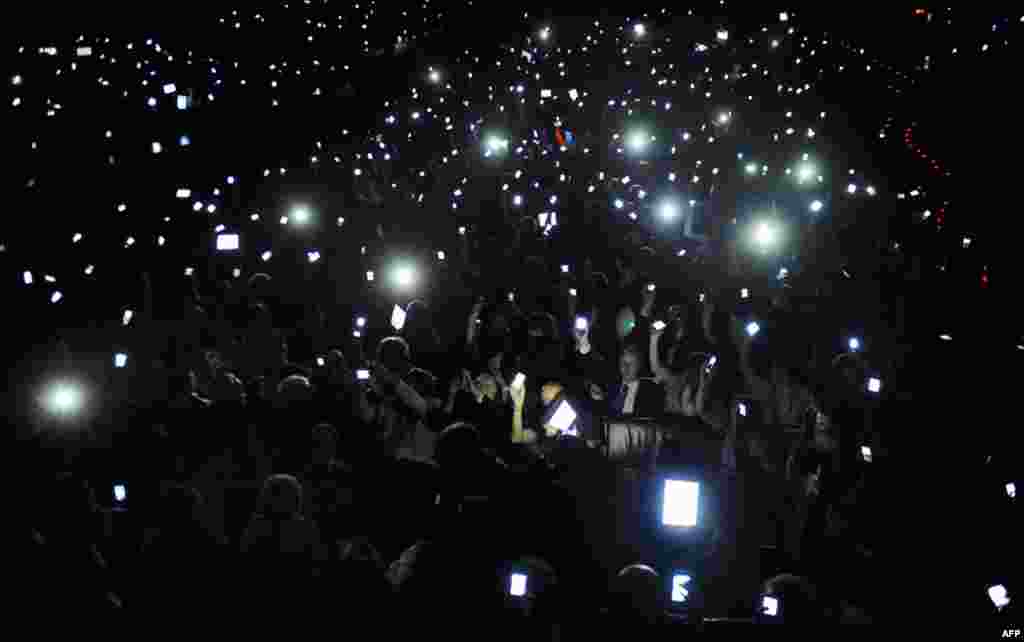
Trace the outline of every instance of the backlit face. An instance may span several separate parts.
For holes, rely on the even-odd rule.
[[[638,357],[633,352],[624,352],[620,358],[620,374],[624,382],[629,383],[637,380],[639,375],[640,366]]]

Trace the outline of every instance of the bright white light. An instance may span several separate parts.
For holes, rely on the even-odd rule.
[[[431,82],[436,83],[440,82],[440,73],[435,70],[430,72],[430,78]]]
[[[855,338],[850,338],[848,343],[850,351],[857,351],[860,347],[860,343],[859,339]]]
[[[730,114],[728,112],[724,112],[718,115],[718,122],[721,124],[725,124],[729,122],[730,118]]]
[[[545,28],[541,30],[539,35],[541,39],[546,41],[549,37],[550,33],[550,29],[549,28]]]
[[[154,154],[158,154],[162,152],[162,145],[158,142],[153,142],[152,145],[152,151]]]
[[[855,194],[857,190],[857,185],[850,183],[847,188],[847,192],[850,194]]]
[[[307,254],[308,261],[312,264],[320,259],[320,253],[317,251],[308,251]]]
[[[693,527],[697,525],[700,486],[699,482],[676,480],[666,480],[664,491],[662,522],[665,526],[687,527]]]
[[[726,30],[719,30],[716,35],[716,36],[719,41],[727,41],[729,37],[729,32]]]
[[[568,432],[578,416],[568,402],[563,400],[554,414],[548,423],[562,433]]]
[[[73,237],[73,243],[76,243],[80,241],[83,237],[84,236],[80,233],[76,233]]]
[[[179,145],[182,146],[189,146],[190,144],[190,138],[186,135],[182,135],[179,139]]]
[[[638,36],[643,36],[646,31],[644,25],[638,22],[634,27],[634,33]]]
[[[172,83],[168,83],[163,86],[164,95],[168,95],[176,92],[176,86]]]
[[[130,309],[124,311],[122,321],[123,326],[127,326],[131,321],[135,313]]]
[[[375,277],[374,271],[367,271],[366,274],[367,281],[374,281]]]
[[[66,413],[74,410],[78,407],[80,400],[80,392],[73,386],[64,384],[60,384],[55,388],[51,394],[51,402],[52,408],[58,412]]]
[[[216,205],[211,203],[207,205],[207,212],[213,214],[216,210]]]
[[[671,219],[675,217],[677,213],[677,208],[675,204],[671,202],[667,202],[661,205],[660,211],[663,217],[667,219]]]
[[[762,599],[762,614],[765,615],[774,617],[778,615],[778,599],[774,597],[764,596]]]
[[[754,322],[747,323],[746,330],[747,333],[751,338],[759,333],[760,327],[758,323]]]
[[[413,284],[415,277],[415,272],[410,266],[402,266],[395,269],[394,274],[394,280],[397,285],[404,288],[409,287]]]
[[[407,316],[406,312],[400,305],[395,305],[391,317],[391,326],[397,331],[401,331],[404,326]]]
[[[510,590],[509,588],[510,595],[517,597],[521,597],[526,595],[527,576],[525,574],[513,573],[510,577]]]
[[[178,110],[186,110],[188,106],[188,97],[184,95],[178,95],[176,98],[176,106]]]
[[[1002,585],[996,585],[988,588],[988,594],[992,602],[998,609],[1002,609],[1010,603],[1006,588]]]
[[[1016,490],[1015,483],[1011,482],[1006,484],[1005,487],[1008,497],[1012,499],[1015,498]]]
[[[356,320],[356,326],[360,328],[361,328],[365,327],[366,323],[366,319],[363,317],[358,317]]]
[[[741,291],[741,299],[745,299],[749,298],[749,289],[747,288],[742,288]]]
[[[31,285],[33,282],[33,276],[31,272],[26,270],[23,274],[23,278],[25,285]]]
[[[264,251],[261,255],[261,259],[265,262],[269,261],[272,257],[272,252],[268,250],[269,251]]]
[[[755,239],[757,243],[763,246],[767,246],[773,244],[776,239],[776,235],[775,231],[771,225],[765,222],[761,222],[758,226],[755,233]]]
[[[880,379],[874,378],[869,378],[868,383],[868,390],[873,393],[879,393],[881,388],[881,383]]]
[[[569,265],[565,264],[561,265],[561,272],[564,273],[568,273],[569,271]]]
[[[307,209],[301,207],[295,209],[291,215],[297,223],[306,223],[309,218],[309,213]]]
[[[176,193],[176,198],[183,199],[187,199],[191,197],[191,189],[178,189]]]
[[[786,12],[780,12],[779,15],[779,20],[783,22],[787,22],[789,19],[789,14]]]
[[[645,134],[641,132],[636,132],[631,135],[630,140],[630,147],[634,150],[639,150],[644,148],[647,142],[647,138]]]
[[[521,205],[523,200],[521,195],[516,194],[513,199],[513,203],[516,207]]]
[[[55,291],[51,297],[51,303],[57,304],[63,297],[62,293],[59,291]]]
[[[239,246],[239,235],[235,234],[218,234],[216,242],[216,246],[217,250],[224,251],[238,250]]]
[[[686,586],[691,580],[691,576],[684,574],[678,574],[673,576],[672,601],[676,603],[683,603],[687,601],[689,592]]]
[[[746,171],[748,174],[752,174],[756,173],[758,168],[756,163],[748,163],[746,166]]]
[[[819,200],[814,200],[810,206],[810,210],[815,213],[820,212],[823,207],[823,203]]]
[[[624,203],[622,199],[616,199],[614,202],[614,206],[618,209],[622,209],[624,207]]]
[[[127,360],[127,355],[123,353],[116,353],[114,359],[114,366],[117,368],[125,368]]]
[[[800,182],[812,179],[815,171],[812,165],[802,165],[798,172],[798,177]]]

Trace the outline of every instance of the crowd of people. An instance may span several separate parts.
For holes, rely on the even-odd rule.
[[[134,368],[122,381],[115,414],[104,424],[104,446],[59,479],[44,478],[52,499],[32,506],[30,549],[42,560],[55,550],[84,571],[60,587],[70,604],[149,609],[181,604],[218,613],[234,604],[308,609],[343,592],[354,611],[372,612],[379,600],[398,600],[427,618],[457,613],[512,612],[532,626],[609,606],[609,617],[665,617],[664,571],[627,569],[608,586],[592,541],[599,537],[579,515],[580,502],[604,490],[579,472],[615,451],[604,418],[647,418],[666,444],[690,430],[714,435],[722,457],[712,465],[757,481],[757,517],[746,521],[780,551],[776,570],[800,574],[792,580],[801,592],[820,582],[816,618],[865,608],[867,596],[851,594],[853,583],[836,569],[871,563],[873,542],[869,522],[857,507],[866,487],[861,445],[871,442],[866,362],[856,353],[843,354],[820,370],[782,338],[788,307],[784,291],[757,316],[765,330],[756,336],[733,292],[693,292],[672,301],[625,255],[617,260],[613,279],[591,270],[581,291],[524,284],[511,294],[474,297],[458,333],[442,320],[460,311],[433,309],[420,299],[408,305],[401,331],[390,327],[368,356],[361,347],[378,322],[352,318],[356,339],[314,306],[295,324],[271,275],[254,274],[240,293],[225,285],[204,296],[198,286],[185,294],[180,316],[151,314],[179,292],[154,293],[147,277],[147,304],[129,328]],[[548,577],[529,607],[508,597],[507,573],[518,564],[537,569],[530,577]],[[554,427],[551,409],[570,401],[578,416],[570,431]],[[755,613],[756,586],[747,599],[714,606],[735,617]],[[52,417],[35,426],[39,436],[55,430]],[[107,503],[101,500],[113,483],[121,488]]]

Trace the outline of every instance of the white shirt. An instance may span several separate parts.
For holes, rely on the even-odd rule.
[[[640,381],[638,380],[631,383],[627,384],[627,392],[624,404],[623,414],[634,414],[634,407],[639,388]]]

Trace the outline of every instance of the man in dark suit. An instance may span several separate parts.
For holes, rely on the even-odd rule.
[[[665,394],[661,386],[653,381],[639,378],[642,361],[642,356],[639,348],[632,344],[624,347],[619,360],[619,378],[603,394],[596,390],[592,390],[592,397],[597,401],[607,400],[607,406],[603,409],[611,416],[630,415],[640,417],[656,417],[664,414]]]

